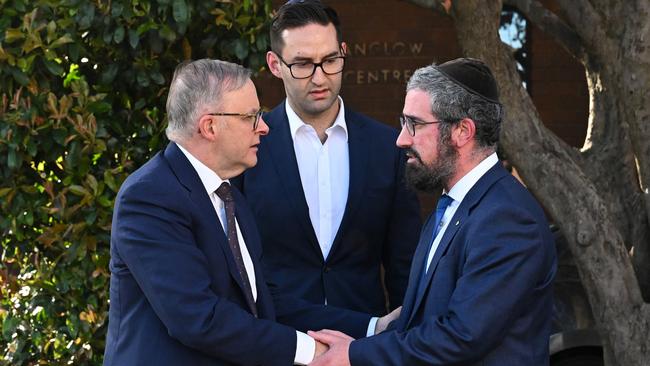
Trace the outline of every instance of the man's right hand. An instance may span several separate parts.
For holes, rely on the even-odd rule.
[[[395,320],[399,318],[401,312],[402,306],[400,306],[394,310],[390,313],[378,319],[375,328],[375,332],[374,334],[376,335],[386,330],[390,323]]]
[[[324,353],[329,349],[329,346],[317,340],[316,341],[316,346],[315,350],[314,359],[320,356]]]

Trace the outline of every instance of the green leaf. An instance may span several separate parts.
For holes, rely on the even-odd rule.
[[[247,15],[242,15],[238,17],[237,17],[236,21],[240,26],[244,27],[248,26],[251,20],[251,16]]]
[[[14,68],[11,68],[10,71],[15,80],[22,85],[25,86],[29,83],[29,79],[27,75],[18,69]]]
[[[124,38],[125,34],[125,30],[124,27],[120,26],[115,31],[113,35],[113,39],[116,44],[118,44],[122,42]]]
[[[181,23],[186,23],[188,20],[188,13],[189,13],[187,5],[185,1],[186,0],[174,0],[173,5],[173,17],[176,22]]]
[[[29,225],[27,226],[32,226],[34,222],[33,212],[29,211],[25,216],[25,224]]]
[[[10,28],[5,31],[5,37],[4,41],[7,43],[11,43],[21,39],[24,39],[25,36],[21,30],[16,28]]]
[[[119,188],[112,173],[108,170],[107,170],[105,171],[104,172],[104,181],[107,186],[114,192],[118,192]],[[2,190],[11,190],[11,188],[2,188],[4,189],[0,189],[0,197],[3,197]]]
[[[149,86],[150,82],[149,77],[143,72],[139,72],[137,75],[137,81],[140,86],[145,87]]]
[[[128,33],[129,39],[129,43],[133,49],[136,49],[140,41],[139,36],[137,31],[132,29],[129,29]]]
[[[55,49],[63,45],[74,42],[72,38],[69,34],[65,34],[65,35],[59,38],[50,44],[49,47],[51,49]]]
[[[14,169],[18,168],[21,164],[21,159],[19,155],[17,154],[15,149],[10,148],[8,152],[7,163],[7,167],[8,165],[9,169]]]
[[[97,210],[94,210],[88,214],[85,218],[85,221],[87,225],[92,225],[95,221],[97,217]]]
[[[77,14],[78,22],[79,26],[79,30],[83,30],[87,29],[91,26],[94,19],[95,13],[95,6],[90,2],[86,2],[84,5],[80,6],[79,11]]]
[[[237,39],[234,43],[234,50],[235,54],[238,59],[243,60],[248,56],[249,52],[248,46],[246,42],[245,41],[241,39]]]
[[[86,182],[88,185],[92,190],[94,194],[97,194],[98,185],[98,181],[97,180],[93,175],[89,174],[86,177]]]
[[[257,50],[262,51],[266,51],[268,46],[267,36],[260,36],[258,38],[257,36],[256,44]]]
[[[160,37],[170,42],[171,42],[175,41],[176,37],[176,33],[169,27],[165,24],[160,31]]]
[[[111,7],[111,14],[113,18],[119,18],[122,13],[124,9],[124,7],[120,2],[114,1],[113,0]]]
[[[113,38],[113,34],[109,29],[105,29],[103,36],[103,40],[106,44],[110,43]]]
[[[157,24],[150,20],[151,21],[145,22],[147,23],[142,24],[137,28],[136,33],[139,35],[141,35],[148,31],[152,29],[154,29],[154,30],[159,28]]]
[[[62,76],[64,72],[64,69],[60,65],[55,62],[47,60],[43,60],[43,62],[48,71],[52,74],[56,76]]]
[[[101,78],[101,83],[107,85],[112,83],[113,82],[118,71],[118,64],[114,63],[110,63],[104,72],[102,73]]]
[[[20,323],[20,319],[11,316],[7,316],[4,320],[2,326],[2,334],[4,339],[7,340],[11,340],[14,332],[16,328]]]
[[[72,185],[68,187],[69,191],[76,195],[80,196],[84,196],[90,193],[82,186],[78,185]]]
[[[100,101],[96,101],[98,102],[92,102],[87,105],[87,107],[88,111],[93,113],[97,115],[107,113],[111,111],[112,106],[108,103]]]
[[[166,84],[165,79],[163,76],[163,75],[156,71],[154,71],[149,75],[152,81],[153,80],[156,84],[161,85],[162,85]]]
[[[113,207],[113,201],[108,198],[104,196],[100,196],[97,200],[97,201],[102,207],[111,208]],[[115,192],[117,192],[116,190]]]

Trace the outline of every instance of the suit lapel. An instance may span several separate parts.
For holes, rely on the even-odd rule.
[[[228,265],[228,270],[231,276],[239,286],[243,294],[245,290],[241,277],[238,271],[229,245],[227,239],[214,208],[198,175],[190,163],[182,152],[174,142],[170,142],[165,151],[164,155],[170,166],[179,180],[190,192],[190,198],[199,208],[201,212],[201,217],[204,217],[213,224],[206,226],[213,231],[211,237],[215,238],[217,244],[222,250]],[[240,226],[241,231],[245,230]]]
[[[429,246],[429,238],[431,238],[433,234],[434,226],[435,221],[433,215],[430,215],[422,229],[419,242],[413,257],[408,283],[403,302],[403,307],[400,318],[399,317],[397,328],[399,330],[405,330],[407,323],[411,320],[416,299],[420,281],[423,278],[421,274],[424,267],[424,262],[426,258],[426,252]]]
[[[264,142],[269,151],[271,158],[282,183],[287,200],[291,206],[295,214],[295,219],[302,228],[314,249],[319,253],[322,259],[322,252],[312,225],[309,214],[309,209],[305,197],[299,172],[284,101],[264,118],[268,121],[270,129],[268,136],[264,137]]]
[[[428,294],[428,289],[431,285],[432,279],[436,271],[439,261],[448,248],[457,232],[469,218],[472,210],[480,201],[489,188],[499,179],[509,174],[502,166],[500,161],[483,175],[470,190],[464,198],[447,227],[436,250],[423,281],[427,281],[421,293],[417,291],[418,285],[415,286],[415,302],[411,311],[407,313],[408,319],[404,328],[408,328],[424,298],[425,294]],[[426,234],[426,244],[427,248],[433,234],[432,227]],[[419,277],[418,267],[411,271],[409,287],[414,274]],[[418,257],[419,267],[419,271],[423,271],[425,258],[421,260]],[[422,237],[418,249],[423,246]],[[425,253],[421,256],[426,257],[428,253]],[[416,261],[414,258],[414,266]]]
[[[368,156],[368,143],[367,136],[364,132],[364,121],[360,119],[354,118],[354,113],[347,108],[345,111],[345,117],[348,133],[349,169],[349,187],[345,210],[342,220],[333,242],[330,254],[335,253],[337,248],[342,240],[343,234],[352,221],[352,218],[363,196],[366,183],[366,176]]]
[[[462,223],[467,216],[466,208],[463,213],[459,207],[446,229],[437,247],[434,255],[432,259],[427,272],[423,278],[422,278],[421,274],[425,267],[425,262],[428,257],[427,249],[431,240],[433,240],[433,224],[426,241],[426,247],[423,254],[424,260],[420,261],[419,271],[416,273],[422,281],[426,282],[421,292],[418,292],[416,286],[416,292],[415,303],[412,309],[418,309],[431,283],[432,277],[435,272],[440,259],[445,252]],[[411,312],[407,323],[407,327],[413,319],[416,312]]]

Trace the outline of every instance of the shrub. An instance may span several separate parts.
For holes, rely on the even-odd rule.
[[[165,145],[164,105],[167,88],[175,66],[184,59],[208,57],[236,61],[256,71],[262,66],[268,43],[268,23],[271,1],[131,0],[93,1],[71,0],[0,0],[0,227],[2,248],[0,270],[0,362],[15,365],[101,365],[107,327],[110,225],[114,198],[125,177]]]

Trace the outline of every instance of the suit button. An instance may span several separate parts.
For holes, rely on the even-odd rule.
[[[327,273],[331,271],[331,267],[327,266],[325,267],[324,268],[324,272]]]

